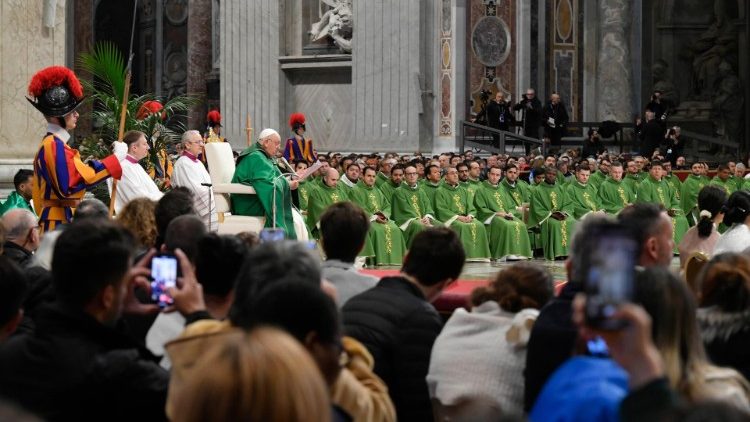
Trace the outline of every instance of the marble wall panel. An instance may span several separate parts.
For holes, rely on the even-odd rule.
[[[2,0],[0,4],[0,25],[3,29],[0,33],[0,91],[0,121],[3,125],[3,129],[0,133],[0,168],[4,163],[9,166],[8,171],[0,169],[0,183],[7,182],[6,173],[15,173],[21,162],[31,162],[45,131],[46,124],[40,113],[26,101],[28,83],[34,73],[42,68],[53,65],[65,65],[66,23],[66,0],[57,0],[54,28],[44,28],[42,21],[43,0]]]
[[[202,103],[190,110],[188,117],[188,128],[201,128],[205,124],[207,87],[206,78],[212,67],[211,55],[212,56],[211,0],[190,0],[189,7],[187,35],[188,39],[187,72],[187,88],[188,94],[196,96],[202,99]]]

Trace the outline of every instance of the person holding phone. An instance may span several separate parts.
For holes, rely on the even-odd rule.
[[[170,373],[159,367],[154,356],[134,340],[120,320],[123,315],[145,315],[157,313],[160,309],[156,304],[139,302],[135,295],[136,288],[151,290],[148,281],[150,262],[156,251],[149,252],[136,265],[132,264],[132,237],[113,223],[99,220],[74,222],[57,238],[52,267],[52,272],[56,301],[53,305],[41,309],[34,314],[35,331],[10,338],[0,350],[0,394],[45,419],[54,420],[97,420],[103,417],[113,420],[165,419],[164,410]],[[186,316],[205,309],[200,287],[184,254],[178,250],[176,254],[183,275],[169,292]],[[81,262],[86,262],[86,271],[81,271]]]

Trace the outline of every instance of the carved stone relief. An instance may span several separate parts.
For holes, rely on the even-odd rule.
[[[352,50],[353,22],[352,0],[320,0],[322,6],[327,6],[327,10],[323,13],[318,22],[313,23],[310,32],[311,40],[314,42],[322,39],[326,37],[330,37],[338,48],[345,53],[351,54]]]

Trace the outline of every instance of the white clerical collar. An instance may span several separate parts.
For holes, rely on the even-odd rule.
[[[410,189],[414,189],[413,190],[418,188],[420,184],[416,183],[412,186],[413,185],[408,185],[407,183],[407,185]]]
[[[344,174],[342,178],[339,179],[345,184],[350,187],[354,187],[355,183],[350,180],[346,174]]]
[[[70,134],[67,130],[56,124],[52,123],[48,123],[47,128],[47,132],[52,134],[63,141],[66,144],[70,138]]]

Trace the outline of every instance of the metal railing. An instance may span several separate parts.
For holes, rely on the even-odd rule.
[[[486,151],[492,153],[497,153],[502,154],[506,153],[506,146],[511,142],[515,145],[520,145],[524,147],[528,144],[530,148],[540,147],[544,153],[544,144],[541,140],[498,129],[467,121],[462,121],[461,126],[459,144],[460,152],[463,153],[467,147]]]

